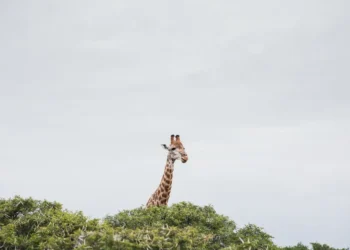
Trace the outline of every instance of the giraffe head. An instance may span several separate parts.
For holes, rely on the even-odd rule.
[[[182,142],[180,141],[180,137],[179,135],[173,136],[175,135],[171,135],[170,145],[168,146],[164,144],[161,145],[168,151],[168,157],[172,159],[173,161],[181,159],[182,163],[183,163],[187,162],[188,158],[187,154],[184,147],[183,146]]]

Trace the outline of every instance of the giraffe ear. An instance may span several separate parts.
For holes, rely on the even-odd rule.
[[[169,149],[166,144],[163,144],[161,145],[164,149],[169,150]]]

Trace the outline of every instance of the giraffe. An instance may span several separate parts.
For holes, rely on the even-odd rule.
[[[187,163],[188,157],[183,146],[179,135],[171,135],[170,140],[170,145],[166,146],[165,144],[161,144],[168,152],[166,164],[163,176],[159,185],[155,192],[151,196],[148,201],[146,207],[156,206],[167,205],[170,195],[172,184],[174,165],[175,161],[181,159],[182,163]]]

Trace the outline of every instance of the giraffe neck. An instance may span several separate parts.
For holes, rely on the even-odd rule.
[[[158,188],[157,189],[154,193],[149,200],[147,204],[147,207],[152,206],[167,205],[170,195],[172,184],[173,175],[174,167],[174,160],[173,160],[169,157],[168,157],[162,178]]]
[[[171,159],[167,159],[166,165],[164,171],[159,188],[160,190],[160,194],[161,204],[163,204],[167,205],[170,196],[172,185],[173,176],[174,166],[174,161]]]

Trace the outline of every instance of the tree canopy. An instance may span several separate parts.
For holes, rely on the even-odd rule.
[[[21,250],[38,249],[43,250],[68,249],[90,249],[94,250],[135,249],[197,249],[272,250],[338,250],[325,244],[311,243],[311,249],[299,242],[296,246],[284,247],[277,246],[273,241],[273,237],[264,231],[264,229],[253,224],[249,224],[241,228],[237,228],[236,223],[227,217],[216,213],[215,209],[211,206],[200,207],[190,203],[183,202],[167,207],[154,207],[146,209],[142,207],[131,210],[125,210],[111,216],[107,216],[103,219],[90,219],[81,212],[73,212],[63,209],[62,205],[56,202],[42,201],[16,196],[12,199],[0,199],[0,249],[11,250]]]

